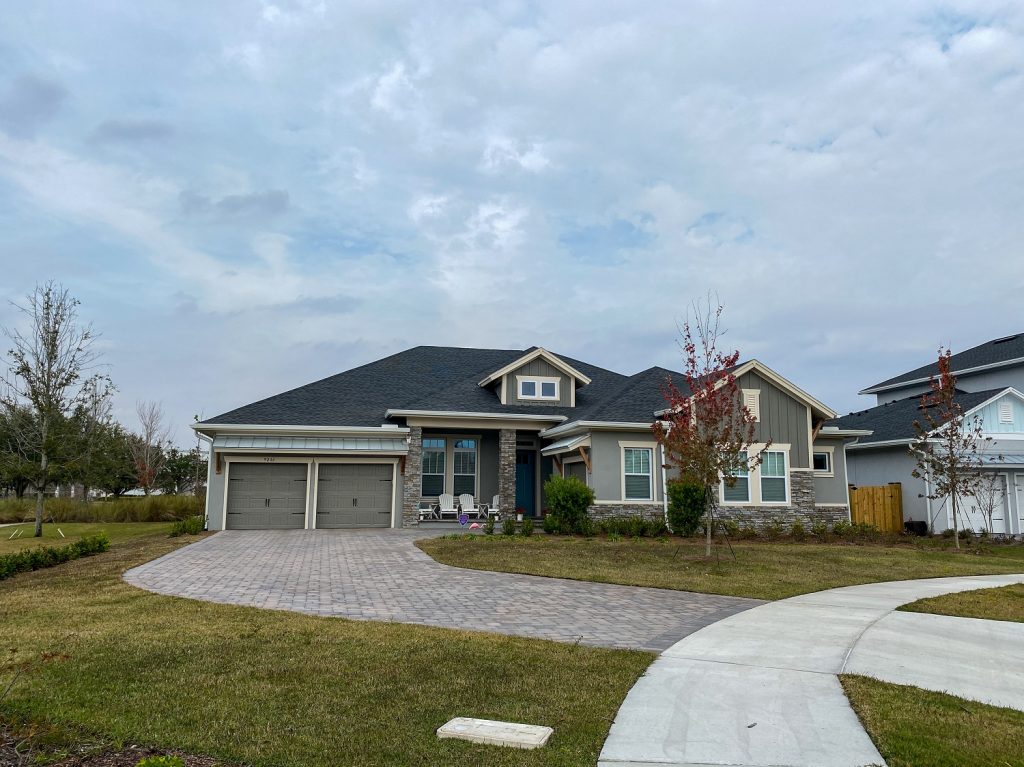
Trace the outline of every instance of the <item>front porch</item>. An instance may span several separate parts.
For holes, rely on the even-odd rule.
[[[426,525],[451,526],[459,524],[459,497],[465,494],[473,497],[473,511],[468,515],[471,520],[484,520],[489,512],[501,518],[521,513],[524,518],[540,518],[544,513],[543,483],[555,470],[554,461],[541,453],[542,441],[536,430],[440,428],[411,426],[409,437],[409,451],[403,469],[402,526]],[[442,513],[436,510],[442,495],[454,496],[455,510]],[[433,509],[433,513],[424,514],[423,509]]]

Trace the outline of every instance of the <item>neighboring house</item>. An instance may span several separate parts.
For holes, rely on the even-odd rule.
[[[977,531],[1017,535],[1024,532],[1024,397],[1024,333],[991,341],[951,356],[951,370],[956,379],[957,401],[969,417],[979,416],[985,436],[992,439],[980,445],[986,481],[979,495],[958,500],[959,526]],[[909,448],[915,437],[914,421],[923,422],[920,397],[930,389],[930,378],[939,372],[934,362],[864,389],[860,394],[876,394],[876,407],[846,415],[829,423],[847,430],[865,429],[872,432],[847,446],[850,484],[857,486],[874,486],[897,482],[901,484],[905,520],[927,522],[930,530],[937,533],[953,527],[950,499],[928,500],[931,486],[927,478],[916,479],[911,475],[917,463]]]
[[[657,366],[630,377],[535,347],[525,351],[434,347],[417,347],[231,411],[193,426],[211,441],[206,515],[210,529],[409,527],[420,523],[420,510],[443,494],[471,494],[484,503],[498,495],[500,511],[539,518],[545,507],[543,482],[552,475],[575,476],[595,490],[594,517],[627,514],[661,517],[665,510],[663,461],[650,428],[666,405],[662,388],[669,376],[682,388],[682,376]],[[748,518],[756,524],[766,519],[849,519],[844,444],[852,434],[822,425],[836,413],[756,360],[735,369],[746,402],[758,418],[756,439],[773,443],[764,463],[730,488],[722,487],[723,515]]]

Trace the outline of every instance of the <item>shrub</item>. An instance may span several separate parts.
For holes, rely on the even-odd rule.
[[[613,532],[608,534],[608,540],[614,542],[622,541],[622,537],[619,533]]]
[[[751,522],[743,522],[745,523],[739,526],[738,537],[745,540],[756,539],[758,536],[758,530]]]
[[[825,521],[814,521],[811,527],[811,534],[817,538],[822,540],[826,539],[828,532],[828,527]]]
[[[803,541],[806,537],[806,528],[802,521],[798,520],[793,522],[790,528],[790,536],[797,541]]]
[[[668,484],[668,512],[669,522],[673,531],[678,535],[689,537],[697,533],[700,527],[706,511],[706,493],[704,487],[699,484],[688,481],[673,481]]]
[[[850,522],[844,520],[840,520],[833,524],[832,532],[836,537],[843,538],[849,537],[851,535],[853,527]]]
[[[162,755],[160,756],[154,756],[144,757],[136,763],[136,767],[185,767],[185,762],[179,757],[171,755]]]
[[[722,528],[727,536],[731,538],[740,538],[740,526],[735,520],[729,519],[720,520]]]
[[[561,527],[560,520],[556,517],[550,514],[548,514],[543,517],[542,524],[542,529],[546,534],[557,535],[561,533]]]
[[[204,517],[196,515],[176,522],[171,526],[170,537],[178,537],[182,535],[197,535],[203,532],[205,524]]]
[[[516,529],[516,524],[515,519],[510,516],[506,516],[502,521],[502,534],[506,536],[511,536],[515,535]]]
[[[775,540],[782,536],[785,530],[783,523],[778,519],[772,519],[765,523],[762,528],[762,531],[768,540]]]
[[[28,549],[0,556],[0,580],[11,577],[19,573],[51,567],[77,558],[107,551],[109,547],[109,540],[104,533],[86,536],[75,542],[61,547],[51,547],[47,546]]]
[[[566,478],[553,476],[544,483],[544,490],[548,503],[549,513],[544,520],[553,517],[557,518],[560,531],[567,534],[576,533],[587,535],[593,534],[593,526],[588,516],[588,508],[594,503],[595,497],[594,491],[574,476]]]
[[[521,524],[520,529],[520,534],[525,537],[529,537],[532,536],[534,529],[534,521],[530,518],[525,518]]]
[[[160,495],[160,496],[116,498],[95,500],[89,502],[68,498],[47,498],[44,502],[46,516],[57,522],[154,522],[179,520],[204,513],[204,501],[203,497]],[[0,499],[0,523],[25,521],[34,518],[35,499],[31,498],[15,499]]]
[[[489,514],[483,525],[483,530],[484,534],[489,535],[494,535],[495,531],[495,518]]]
[[[668,527],[663,519],[659,518],[658,519],[648,520],[647,523],[647,535],[653,538],[663,538],[668,532]]]

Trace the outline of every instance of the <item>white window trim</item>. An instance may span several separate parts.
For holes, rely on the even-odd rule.
[[[454,470],[455,466],[454,456],[456,451],[467,452],[472,452],[475,454],[474,463],[474,498],[479,499],[480,482],[479,477],[480,469],[479,465],[480,461],[480,455],[481,441],[479,437],[462,436],[451,438],[451,488],[453,495],[455,491],[454,484],[456,474]],[[461,439],[475,440],[475,448],[471,451],[466,448],[455,448],[455,442]],[[468,474],[460,473],[459,476],[469,476]]]
[[[560,400],[560,377],[544,376],[516,375],[516,390],[518,399],[523,400],[538,400],[543,401],[556,402]],[[534,382],[536,385],[536,394],[531,396],[522,394],[522,386],[524,382]],[[541,393],[543,383],[553,383],[555,388],[555,396],[543,396]]]
[[[726,507],[755,507],[760,506],[786,508],[792,505],[791,484],[791,475],[794,470],[791,464],[790,455],[791,445],[772,443],[766,452],[781,452],[785,454],[786,468],[786,502],[764,502],[761,498],[761,464],[748,470],[748,484],[750,501],[746,502],[736,501],[725,501],[724,496],[724,479],[719,481],[719,505]],[[754,443],[747,448],[748,457],[762,455],[765,448],[765,443]]]
[[[742,403],[752,415],[755,422],[760,422],[760,389],[753,389],[745,388],[741,390],[742,392]]]
[[[834,452],[835,448],[831,446],[823,446],[821,447],[812,447],[812,469],[815,476],[824,477],[835,477]],[[815,453],[826,453],[828,456],[828,462],[829,466],[828,470],[819,470],[813,469],[813,457]],[[787,465],[787,473],[791,470]]]
[[[591,485],[591,471],[586,470],[585,463],[581,457],[577,457],[561,461],[562,477],[567,478],[566,467],[571,464],[584,464],[585,472],[585,483],[589,488]]]
[[[760,500],[760,505],[765,506],[770,506],[787,507],[791,505],[790,475],[791,471],[788,449],[784,450],[780,449],[773,444],[763,455],[770,453],[783,453],[786,469],[783,477],[786,497],[785,501],[768,501]],[[759,499],[761,496],[761,465],[757,467],[758,481],[758,489]],[[772,476],[775,479],[780,478]]]
[[[650,441],[619,441],[620,453],[619,468],[620,478],[620,497],[622,503],[637,503],[652,502],[658,500],[658,490],[656,481],[655,460],[657,443]],[[627,449],[647,449],[651,451],[650,472],[650,479],[651,495],[646,498],[626,498],[625,451]]]
[[[475,484],[476,492],[473,496],[479,500],[480,484],[480,470],[482,439],[480,434],[430,433],[420,439],[445,439],[445,456],[444,493],[454,493],[454,463],[455,441],[465,439],[471,439],[476,441],[476,458],[475,467],[476,471]],[[438,496],[422,496],[422,463],[421,461],[420,480],[420,500],[424,500]]]
[[[443,452],[444,458],[443,471],[439,474],[442,478],[442,492],[443,494],[448,486],[447,475],[449,468],[449,461],[448,456],[450,444],[446,436],[436,435],[430,435],[421,439],[421,449],[420,472],[419,482],[420,486],[420,495],[421,499],[435,497],[423,494],[423,481],[425,476],[439,476],[433,472],[428,475],[423,469],[423,464],[422,455],[426,452]],[[422,441],[431,440],[444,440],[444,446],[443,451],[439,448],[435,447],[423,447]]]

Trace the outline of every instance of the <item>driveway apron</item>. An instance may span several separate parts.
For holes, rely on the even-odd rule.
[[[686,592],[461,569],[439,564],[413,545],[414,541],[431,535],[422,531],[297,530],[293,531],[225,531],[126,572],[123,578],[133,585],[157,593],[221,603],[361,620],[390,621],[506,634],[598,646],[661,651],[700,628],[757,605],[761,601]]]

